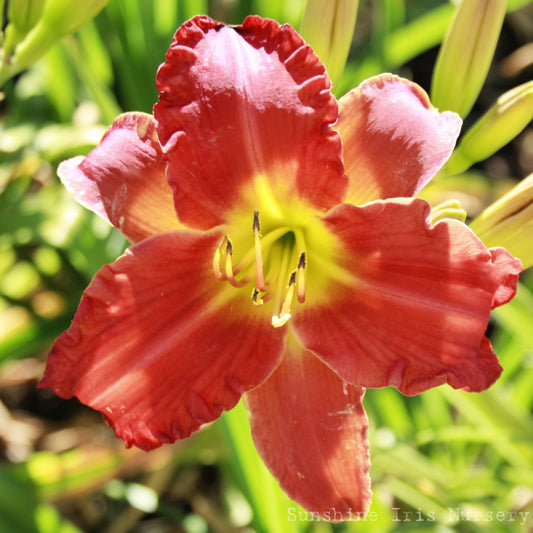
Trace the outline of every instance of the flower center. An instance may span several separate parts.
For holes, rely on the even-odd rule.
[[[306,245],[303,229],[295,227],[283,226],[273,227],[263,235],[261,231],[260,213],[256,209],[253,214],[253,221],[247,244],[242,242],[242,236],[239,240],[247,249],[238,261],[234,261],[234,243],[229,235],[225,235],[216,250],[213,259],[213,272],[217,279],[226,281],[236,288],[241,288],[255,280],[251,296],[252,303],[258,307],[272,300],[273,312],[271,322],[273,327],[280,327],[286,324],[291,317],[291,310],[295,296],[300,304],[305,302],[306,286],[305,281],[307,264]]]

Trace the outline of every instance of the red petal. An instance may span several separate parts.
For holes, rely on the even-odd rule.
[[[96,213],[116,227],[132,242],[137,242],[154,234],[178,228],[179,224],[175,212],[170,188],[166,180],[166,164],[162,158],[162,150],[155,131],[155,124],[151,116],[143,113],[127,113],[117,117],[99,145],[84,158],[78,157],[65,161],[59,166],[58,173],[63,183],[79,203]]]
[[[432,106],[426,93],[418,85],[392,75],[382,75],[368,80],[339,100],[340,118],[336,128],[341,134],[343,145],[345,170],[350,180],[348,199],[351,203],[361,204],[378,199],[413,196],[434,176],[451,154],[461,127],[461,120],[458,115],[450,112],[439,113]]]
[[[497,291],[495,292],[492,304],[492,308],[497,307],[509,302],[514,296],[516,292],[519,275],[522,269],[522,265],[520,260],[510,255],[510,254],[506,249],[499,247],[496,247],[488,249],[492,257],[492,262],[503,271],[507,270],[513,273],[503,280]]]
[[[330,91],[330,82],[324,67],[313,52],[290,26],[253,16],[246,19],[242,26],[229,27],[203,16],[188,21],[178,31],[157,76],[160,99],[153,109],[159,124],[158,132],[169,160],[169,181],[174,191],[175,201],[180,220],[194,227],[205,228],[224,223],[226,214],[236,206],[244,189],[260,176],[269,180],[273,186],[280,183],[317,207],[325,210],[343,200],[348,182],[343,174],[340,137],[329,126],[338,119],[337,103]]]
[[[270,324],[270,316],[251,303],[249,294],[215,279],[211,270],[212,257],[220,238],[220,234],[177,231],[155,236],[137,245],[111,265],[102,268],[85,292],[71,328],[58,338],[49,357],[45,375],[39,386],[52,388],[60,397],[77,396],[82,402],[102,412],[117,434],[126,444],[148,449],[188,436],[203,424],[213,420],[237,403],[242,393],[262,383],[278,365],[283,348],[283,332],[274,331]]]
[[[290,497],[308,510],[317,513],[324,519],[335,521],[355,519],[367,513],[371,498],[369,473],[370,463],[366,433],[368,422],[362,403],[364,389],[350,385],[342,380],[311,353],[303,349],[291,338],[282,362],[272,376],[262,385],[245,396],[246,404],[249,411],[254,442],[265,463]]]
[[[503,292],[508,299],[514,293],[521,264],[501,248],[496,252],[487,249],[466,225],[454,220],[441,221],[432,228],[428,221],[429,207],[423,200],[404,200],[376,202],[360,208],[346,204],[332,210],[324,220],[329,229],[338,235],[344,245],[343,255],[339,260],[344,268],[352,273],[354,282],[340,281],[330,283],[330,299],[328,303],[315,306],[304,305],[293,318],[293,324],[303,345],[317,354],[347,381],[367,387],[395,386],[405,394],[414,394],[446,382],[453,387],[474,391],[484,390],[498,378],[502,368],[484,336],[493,302],[499,303]]]

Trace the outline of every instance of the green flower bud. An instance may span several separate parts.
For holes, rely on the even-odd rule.
[[[478,96],[489,69],[494,53],[506,10],[506,0],[461,0],[458,5],[452,21],[439,52],[433,76],[431,92],[431,101],[438,109],[455,111],[463,118],[469,113]]]
[[[34,27],[41,15],[47,0],[11,0],[8,4],[8,21],[16,27],[19,32],[26,33]]]
[[[470,225],[472,229],[487,246],[503,246],[522,261],[524,269],[533,265],[533,216],[533,174],[531,174],[505,195],[482,212]]]
[[[11,58],[5,58],[6,65],[0,73],[0,83],[36,62],[56,42],[64,36],[75,31],[99,12],[109,0],[43,0],[46,2],[39,7],[39,0],[23,0],[22,4],[18,3],[22,0],[16,0],[11,3],[21,7],[13,8],[15,15],[27,25],[31,23],[33,26],[22,42],[17,45]],[[24,14],[23,4],[31,4],[30,13]],[[33,20],[38,10],[42,10],[37,21]]]
[[[300,34],[312,47],[326,67],[330,78],[334,86],[338,81],[344,69],[350,49],[356,21],[358,4],[358,0],[308,0],[306,6],[300,29]]]
[[[5,29],[5,37],[3,43],[3,54],[4,60],[8,60],[16,46],[22,41],[30,30],[34,27],[42,13],[46,0],[11,0],[7,5],[7,25]]]
[[[465,171],[472,165],[489,157],[519,134],[533,118],[533,80],[515,88],[502,95],[483,117],[471,127],[461,140],[447,164],[445,169],[447,173],[453,174]]]

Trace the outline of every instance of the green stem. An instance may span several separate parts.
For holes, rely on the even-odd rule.
[[[221,419],[227,438],[233,452],[231,470],[236,476],[253,512],[253,527],[259,533],[295,533],[300,531],[299,522],[289,520],[300,508],[286,496],[268,470],[257,453],[251,435],[246,411],[242,401],[232,411],[224,413]]]

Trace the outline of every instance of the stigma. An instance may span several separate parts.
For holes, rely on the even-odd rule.
[[[213,259],[213,271],[216,278],[222,281],[226,281],[236,288],[242,288],[252,283],[251,300],[254,306],[272,305],[271,325],[276,328],[282,327],[290,320],[295,299],[300,304],[305,303],[307,258],[305,250],[305,241],[301,230],[285,226],[275,227],[262,234],[259,210],[253,212],[252,234],[248,242],[242,243],[244,250],[234,250],[234,244],[229,235],[225,235],[217,247]],[[236,263],[233,259],[236,252],[240,258]]]

